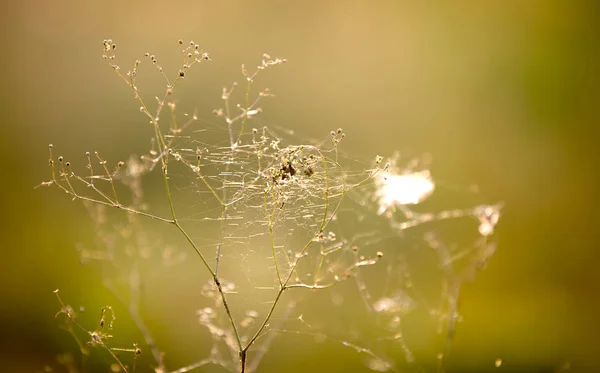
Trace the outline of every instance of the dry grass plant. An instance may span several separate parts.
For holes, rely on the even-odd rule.
[[[272,318],[278,308],[283,320],[294,312],[298,299],[282,300],[285,293],[329,289],[349,279],[355,282],[366,311],[378,317],[382,339],[397,341],[408,363],[416,360],[399,327],[405,315],[416,303],[408,294],[412,281],[405,262],[400,259],[388,262],[383,272],[400,279],[400,286],[390,286],[374,297],[362,270],[379,265],[385,250],[362,250],[366,246],[378,248],[379,238],[365,230],[349,238],[338,237],[331,228],[345,211],[342,202],[349,197],[366,209],[359,219],[381,219],[388,222],[390,232],[396,233],[435,221],[471,217],[479,223],[479,237],[470,248],[462,250],[446,247],[435,233],[426,232],[424,242],[438,255],[443,274],[442,305],[428,308],[447,341],[439,356],[441,371],[459,318],[457,301],[462,283],[473,279],[476,272],[484,267],[495,250],[493,235],[502,205],[487,205],[430,213],[417,213],[408,207],[421,203],[433,193],[435,184],[428,170],[417,162],[401,168],[396,157],[387,162],[378,155],[362,170],[346,170],[342,164],[344,157],[340,147],[345,135],[343,129],[333,129],[324,141],[288,145],[268,128],[250,128],[251,120],[262,112],[260,104],[273,94],[267,88],[253,95],[254,82],[264,71],[287,61],[265,54],[254,72],[242,66],[244,84],[241,103],[234,105],[232,97],[238,89],[236,82],[222,92],[223,107],[213,111],[223,122],[224,143],[214,145],[196,139],[198,116],[186,114],[182,123],[171,95],[194,66],[211,60],[197,43],[180,41],[184,62],[171,80],[155,56],[148,53],[125,73],[115,62],[116,45],[111,39],[103,42],[103,57],[117,76],[131,90],[152,133],[149,154],[111,165],[96,152],[85,154],[87,172],[81,173],[62,156],[56,157],[50,144],[51,180],[41,185],[55,187],[86,206],[95,225],[99,250],[80,249],[82,261],[100,260],[111,263],[117,272],[126,274],[128,290],[123,293],[115,282],[106,281],[107,286],[120,298],[143,337],[144,350],[150,350],[155,373],[184,373],[213,363],[233,372],[255,372],[277,334],[308,334],[345,346],[365,355],[367,367],[379,371],[396,371],[397,365],[386,354],[366,345],[314,331],[292,331]],[[200,289],[212,305],[197,311],[198,320],[212,335],[214,344],[209,355],[192,364],[173,370],[167,369],[163,353],[140,311],[142,275],[139,266],[153,240],[142,226],[140,219],[148,219],[171,226],[184,238],[209,279]],[[90,330],[79,323],[76,310],[64,303],[56,290],[65,326],[80,345],[81,362],[72,355],[61,355],[59,362],[71,372],[84,370],[86,359],[95,347],[105,350],[112,361],[112,371],[132,372],[147,369],[135,363],[143,350],[136,342],[127,348],[112,346],[111,335],[114,314],[111,307],[102,308],[98,327]],[[252,247],[250,254],[268,258],[271,281],[269,306],[263,311],[233,309],[230,296],[239,289],[222,274],[223,261],[237,257],[224,253]],[[197,216],[182,219],[178,213],[173,178],[186,173],[191,187],[203,200]],[[165,217],[152,213],[144,198],[142,178],[152,172],[160,172],[169,213]],[[142,98],[136,83],[141,62],[152,65],[165,81],[166,91],[152,103]],[[187,227],[193,224],[204,224],[220,233],[208,244],[200,244]],[[128,219],[116,229],[110,221],[108,209],[122,210]],[[163,259],[173,263],[186,259],[185,253],[169,250],[163,251]],[[302,313],[293,320],[306,324]],[[465,258],[467,265],[454,265]],[[123,198],[123,186],[129,194]]]

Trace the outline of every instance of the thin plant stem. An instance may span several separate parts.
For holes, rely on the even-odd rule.
[[[219,279],[215,272],[212,269],[210,265],[206,259],[192,239],[177,220],[171,195],[168,176],[167,175],[167,161],[163,159],[163,177],[170,211],[173,219],[173,223],[186,239],[193,248],[201,260],[206,269],[208,270],[218,290],[235,336],[238,345],[241,351],[242,349],[242,345],[240,335],[239,333],[224,292]]]
[[[247,113],[250,109],[249,96],[251,88],[252,82],[252,80],[248,80],[245,95],[245,113]],[[248,116],[246,114],[242,119],[242,121],[240,129],[238,136],[238,143],[243,134]]]

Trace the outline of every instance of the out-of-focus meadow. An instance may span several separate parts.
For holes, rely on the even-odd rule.
[[[488,202],[505,201],[498,229],[498,249],[485,271],[462,290],[460,310],[464,320],[459,323],[449,365],[449,371],[492,370],[499,357],[504,371],[554,371],[568,364],[574,372],[600,370],[600,347],[599,208],[600,91],[598,42],[600,6],[594,1],[404,2],[307,1],[287,2],[247,1],[98,2],[26,1],[1,4],[2,117],[1,156],[2,252],[0,266],[0,365],[5,372],[31,372],[55,361],[56,355],[74,347],[53,317],[60,307],[51,291],[59,287],[65,301],[95,312],[104,304],[118,303],[102,285],[99,267],[79,265],[76,244],[89,241],[94,229],[84,208],[55,189],[32,189],[49,178],[47,144],[53,143],[56,151],[85,166],[84,151],[97,150],[113,162],[146,151],[151,134],[131,93],[102,59],[102,39],[112,38],[118,46],[117,62],[125,69],[146,52],[155,53],[167,70],[175,72],[181,61],[177,39],[194,40],[210,53],[212,62],[195,66],[177,90],[178,105],[196,110],[202,120],[218,123],[210,111],[221,106],[221,87],[242,79],[240,65],[258,63],[264,51],[289,61],[260,77],[260,86],[270,88],[277,97],[264,103],[259,125],[277,124],[307,136],[326,137],[330,130],[341,126],[347,135],[342,148],[354,157],[368,160],[376,154],[392,155],[394,151],[415,155],[431,154],[433,175],[442,187],[465,189],[476,183]],[[179,303],[159,299],[148,306],[157,321],[157,337],[176,358],[193,354],[205,342],[193,331],[195,298],[186,297]],[[345,350],[287,341],[264,366],[264,371],[352,371],[361,369]],[[162,82],[150,67],[138,75],[139,89],[159,93]],[[172,328],[184,325],[185,335],[173,335]],[[181,310],[192,310],[186,325]]]

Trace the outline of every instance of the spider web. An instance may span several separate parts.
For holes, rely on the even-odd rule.
[[[461,283],[473,280],[477,271],[483,268],[496,248],[492,235],[502,205],[480,205],[459,209],[443,209],[433,212],[416,211],[416,207],[432,196],[435,185],[425,159],[411,159],[401,168],[402,159],[397,154],[383,167],[381,157],[365,162],[350,158],[339,146],[344,131],[334,131],[323,141],[308,140],[297,146],[281,138],[275,132],[264,127],[242,136],[233,149],[224,139],[222,146],[213,146],[190,139],[172,155],[181,159],[200,175],[189,191],[201,199],[183,221],[196,227],[205,224],[218,225],[218,236],[209,246],[220,255],[220,276],[227,279],[233,307],[240,306],[235,320],[241,320],[243,342],[247,342],[270,307],[277,292],[278,279],[290,276],[291,294],[281,302],[269,324],[258,338],[248,371],[256,370],[276,336],[293,335],[344,346],[362,355],[365,367],[377,371],[396,371],[406,364],[418,371],[424,370],[411,346],[411,333],[415,334],[416,325],[442,340],[421,359],[426,362],[436,355],[442,365],[448,354],[459,316],[457,305]],[[215,303],[198,311],[200,323],[209,329],[217,342],[225,337],[224,349],[214,348],[210,358],[234,371],[237,366],[230,363],[237,350],[232,336],[227,333],[227,318],[216,310],[222,306],[214,286],[209,281],[204,288],[204,295]],[[456,230],[457,225],[451,221],[469,217],[470,233],[467,240],[443,234],[448,230]],[[221,212],[207,206],[208,189],[215,190],[227,207]],[[345,306],[355,310],[359,318],[342,323],[322,314],[338,315]],[[228,132],[216,128],[211,131],[203,130],[202,135],[210,138]],[[448,237],[456,243],[451,248],[445,245],[442,237]],[[428,276],[413,276],[413,271],[427,271]],[[288,131],[287,140],[294,137]],[[406,233],[414,228],[418,233]]]

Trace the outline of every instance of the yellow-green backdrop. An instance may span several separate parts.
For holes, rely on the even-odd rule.
[[[2,38],[0,50],[2,93],[0,151],[2,162],[1,190],[0,325],[0,370],[10,372],[39,371],[65,348],[73,348],[53,317],[59,307],[51,291],[60,287],[67,302],[95,307],[115,301],[99,282],[99,271],[78,265],[76,244],[89,238],[93,228],[83,208],[55,190],[32,188],[48,178],[47,143],[73,158],[87,150],[100,150],[113,161],[146,149],[148,134],[131,93],[101,59],[101,40],[111,38],[118,44],[118,62],[126,66],[148,50],[161,58],[165,66],[177,66],[179,59],[177,39],[194,40],[210,53],[213,62],[195,68],[178,92],[183,104],[197,108],[200,116],[213,120],[211,110],[218,107],[221,87],[241,78],[240,63],[253,65],[265,51],[288,59],[288,64],[264,76],[261,85],[270,87],[278,96],[266,104],[264,120],[310,136],[325,136],[331,128],[344,127],[346,151],[366,160],[374,154],[390,155],[396,150],[432,155],[436,178],[464,187],[476,182],[489,201],[504,200],[505,207],[498,229],[499,249],[477,281],[464,287],[460,308],[465,320],[459,324],[452,372],[493,367],[495,357],[504,359],[501,369],[517,371],[553,371],[569,363],[574,372],[600,370],[600,308],[598,188],[600,127],[598,1],[364,1],[127,1],[29,1],[0,4]],[[312,350],[275,354],[273,365],[289,371],[319,366],[324,371],[353,371],[355,367],[338,359]],[[189,344],[200,343],[190,332],[189,342],[166,338],[165,343],[183,343],[182,354],[195,351]],[[156,81],[148,77],[148,90]]]

